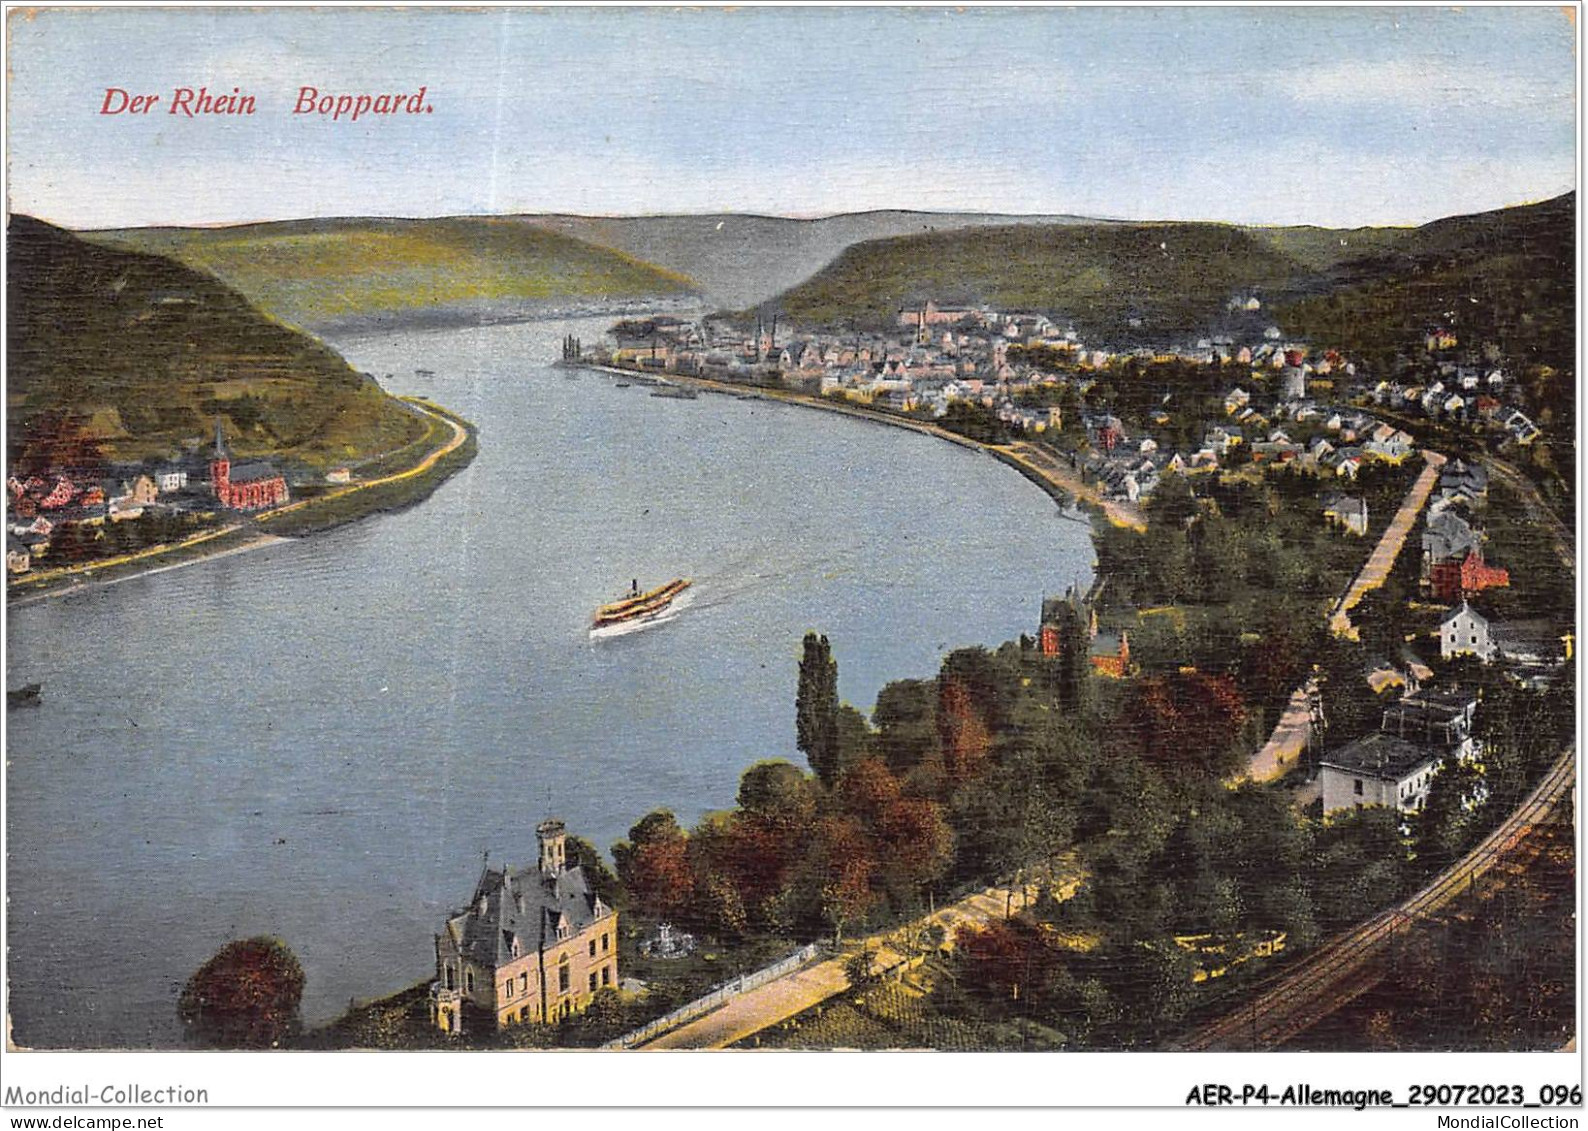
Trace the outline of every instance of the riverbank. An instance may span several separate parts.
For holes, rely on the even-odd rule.
[[[1078,472],[1028,442],[1018,441],[1005,445],[986,444],[932,423],[883,412],[850,402],[840,402],[787,389],[735,383],[700,376],[667,373],[659,378],[662,382],[740,396],[751,394],[755,397],[827,411],[866,421],[911,430],[991,455],[1043,489],[1061,505],[1073,502],[1103,515],[1111,524],[1139,531],[1147,529],[1141,509],[1130,503],[1105,498],[1096,488],[1086,484]],[[578,362],[580,367],[613,375],[627,377],[639,376],[657,382],[658,374],[591,362]]]
[[[524,323],[559,321],[586,318],[640,318],[663,314],[682,316],[697,314],[703,309],[701,295],[691,293],[673,298],[649,297],[582,302],[566,300],[471,301],[306,321],[301,328],[322,338],[391,334],[395,332],[470,329]]]
[[[178,543],[154,546],[134,553],[14,576],[8,579],[7,600],[14,607],[256,549],[333,528],[363,518],[417,504],[473,459],[477,449],[475,430],[467,421],[434,403],[417,398],[400,398],[407,408],[426,420],[430,429],[422,440],[424,453],[413,465],[368,481],[346,485],[281,507],[206,530]]]

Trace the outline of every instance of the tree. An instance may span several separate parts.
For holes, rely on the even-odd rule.
[[[941,759],[936,721],[936,692],[932,681],[901,680],[886,684],[878,695],[872,718],[878,730],[874,747],[894,773],[904,775],[922,765],[936,763]]]
[[[305,978],[298,960],[283,942],[267,936],[229,942],[188,980],[178,1000],[178,1016],[195,1039],[208,1046],[223,1048],[277,1048],[298,1031],[300,1025],[299,1010]]]
[[[685,921],[694,909],[694,881],[690,865],[688,840],[670,810],[657,810],[647,815],[630,829],[628,841],[615,844],[612,849],[619,876],[635,909],[654,918],[670,921]]]
[[[1235,741],[1246,718],[1246,709],[1232,678],[1191,671],[1140,680],[1126,717],[1147,760],[1175,773],[1191,772],[1218,777],[1236,768]]]
[[[1088,620],[1075,600],[1064,599],[1050,602],[1046,614],[1058,637],[1057,673],[1056,699],[1061,709],[1073,712],[1083,707],[1091,669],[1088,650],[1090,636]]]
[[[764,760],[754,764],[742,773],[737,799],[738,807],[748,813],[765,815],[788,816],[798,821],[807,821],[814,811],[815,801],[810,793],[807,776],[794,765],[784,760]]]
[[[846,958],[844,965],[845,975],[850,988],[863,988],[874,984],[878,979],[873,969],[875,954],[867,948]]]
[[[869,839],[861,823],[853,817],[829,816],[817,821],[812,831],[810,856],[811,876],[816,885],[821,916],[834,933],[835,942],[841,943],[845,927],[864,918],[877,899],[871,885],[877,864]]]
[[[813,770],[824,785],[831,787],[838,777],[840,766],[838,715],[837,668],[827,636],[808,632],[804,638],[796,701],[797,746],[806,756]]]
[[[597,849],[587,840],[571,834],[566,837],[566,854],[568,865],[580,867],[593,892],[609,906],[622,906],[625,896],[619,879],[608,866]]]
[[[844,703],[839,706],[836,719],[838,761],[840,768],[847,767],[869,756],[874,744],[875,734],[864,714],[849,704]]]

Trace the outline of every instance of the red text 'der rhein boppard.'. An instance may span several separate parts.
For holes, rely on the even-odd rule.
[[[229,92],[214,92],[207,86],[174,88],[168,96],[157,93],[133,93],[123,88],[111,87],[105,89],[99,114],[106,116],[146,116],[163,108],[164,114],[189,118],[217,116],[253,116],[258,108],[256,97],[234,86]],[[433,113],[433,107],[426,99],[427,87],[423,86],[412,92],[334,94],[324,93],[314,86],[301,86],[290,113],[294,115],[312,115],[336,121],[356,121],[362,118]]]

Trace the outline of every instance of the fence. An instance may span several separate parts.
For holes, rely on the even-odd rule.
[[[663,1033],[712,1010],[736,997],[755,989],[796,969],[812,960],[818,954],[818,945],[811,943],[801,948],[778,962],[720,985],[705,995],[602,1046],[607,1049],[628,1049],[644,1043]]]

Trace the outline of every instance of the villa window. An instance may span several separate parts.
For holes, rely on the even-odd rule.
[[[504,999],[511,1000],[514,995],[514,985],[513,981],[510,977],[503,985],[503,993]]]
[[[1353,779],[1353,791],[1355,795],[1361,796],[1364,792],[1364,788],[1362,779]]]
[[[528,992],[528,982],[527,971],[519,974],[519,992],[523,994]]]
[[[474,991],[474,974],[472,970],[465,971],[465,991],[471,993]]]
[[[604,966],[601,970],[601,984],[604,986],[610,985],[611,975],[611,966]]]
[[[445,986],[448,991],[456,989],[456,981],[455,968],[450,964],[446,964],[444,968],[445,976]]]
[[[591,993],[595,992],[597,988],[597,973],[591,972],[588,977],[588,988]]]
[[[588,949],[589,957],[596,958],[597,950],[597,945],[595,939],[590,939]]]
[[[559,990],[565,993],[569,991],[571,983],[570,978],[570,969],[565,960],[559,969]]]
[[[609,949],[609,935],[604,933],[601,937],[601,949],[603,953],[607,952]]]

